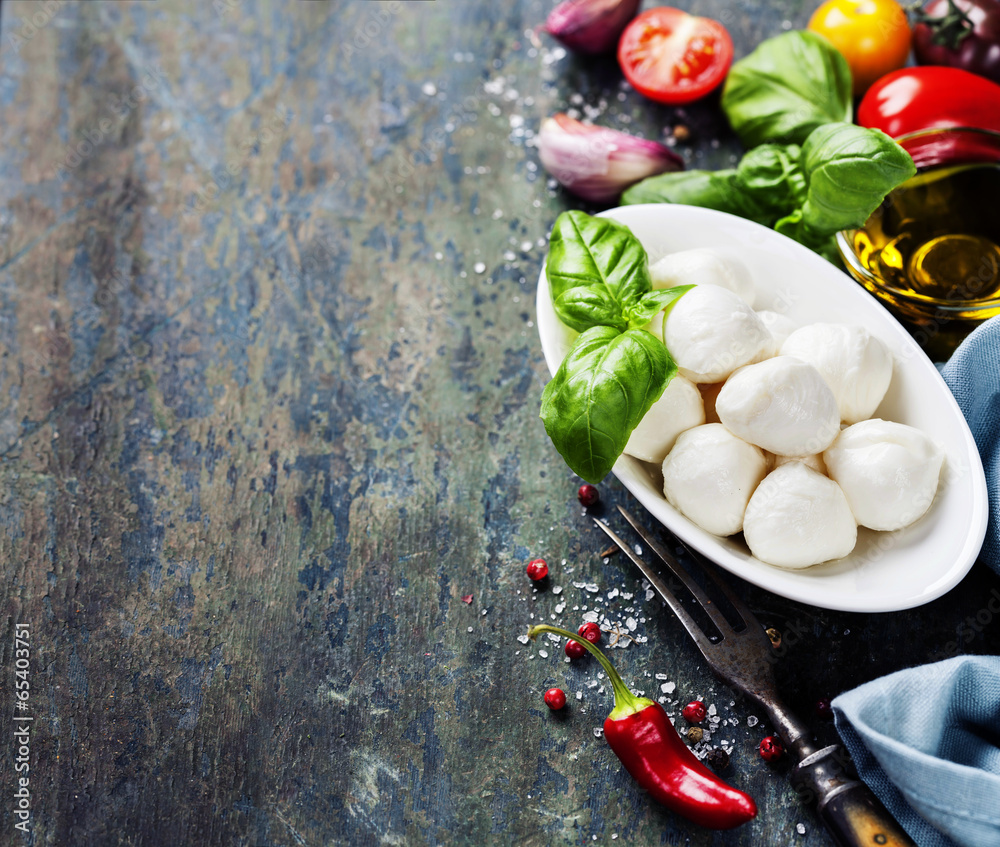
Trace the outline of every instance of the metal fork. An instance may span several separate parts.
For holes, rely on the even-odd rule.
[[[619,511],[647,545],[687,589],[718,631],[722,639],[713,642],[678,599],[672,586],[607,525],[595,519],[596,523],[640,570],[682,623],[713,671],[723,682],[753,699],[764,708],[787,749],[798,761],[791,778],[801,799],[815,801],[819,815],[838,845],[845,847],[884,845],[891,847],[916,847],[914,843],[865,785],[850,776],[845,766],[849,760],[845,749],[839,744],[818,748],[813,741],[808,727],[786,708],[779,695],[774,678],[773,667],[778,658],[770,637],[747,606],[716,573],[716,566],[674,538],[712,580],[741,619],[737,626],[730,622],[720,609],[659,540],[648,531],[627,511],[619,506]]]

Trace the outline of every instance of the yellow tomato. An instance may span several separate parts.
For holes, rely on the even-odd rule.
[[[853,81],[853,93],[857,96],[863,94],[871,84],[884,75],[905,66],[910,50],[911,30],[904,9],[894,0],[828,0],[818,8],[809,21],[808,29],[824,36],[844,55],[851,69]]]

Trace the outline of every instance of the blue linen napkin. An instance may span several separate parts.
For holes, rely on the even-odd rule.
[[[960,656],[937,663],[904,670],[873,681],[835,698],[832,704],[837,728],[863,779],[920,847],[1000,847],[1000,656]]]
[[[989,499],[989,519],[986,538],[979,559],[1000,574],[1000,315],[985,322],[968,336],[940,371],[955,397],[969,425],[979,450],[985,470]]]
[[[960,656],[945,661],[904,670],[873,681],[837,697],[833,702],[836,726],[863,779],[921,847],[1000,847],[1000,656]],[[989,497],[989,522],[980,560],[1000,574],[1000,316],[978,327],[940,370],[969,424],[984,464]]]

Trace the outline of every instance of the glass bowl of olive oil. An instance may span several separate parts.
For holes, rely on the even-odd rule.
[[[885,304],[932,357],[945,358],[978,323],[1000,313],[1000,133],[970,128],[944,128],[913,133],[896,139],[912,156],[918,169],[917,175],[890,193],[861,228],[838,233],[838,247],[850,274]]]

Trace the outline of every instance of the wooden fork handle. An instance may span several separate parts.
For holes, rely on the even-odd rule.
[[[898,824],[884,806],[863,783],[855,783],[830,798],[818,811],[835,842],[841,847],[874,847],[881,844],[890,847],[915,847],[915,843]]]
[[[839,847],[917,847],[913,841],[865,784],[849,776],[849,759],[842,745],[831,745],[804,758],[794,770],[793,779],[801,797],[815,801],[819,815]]]

